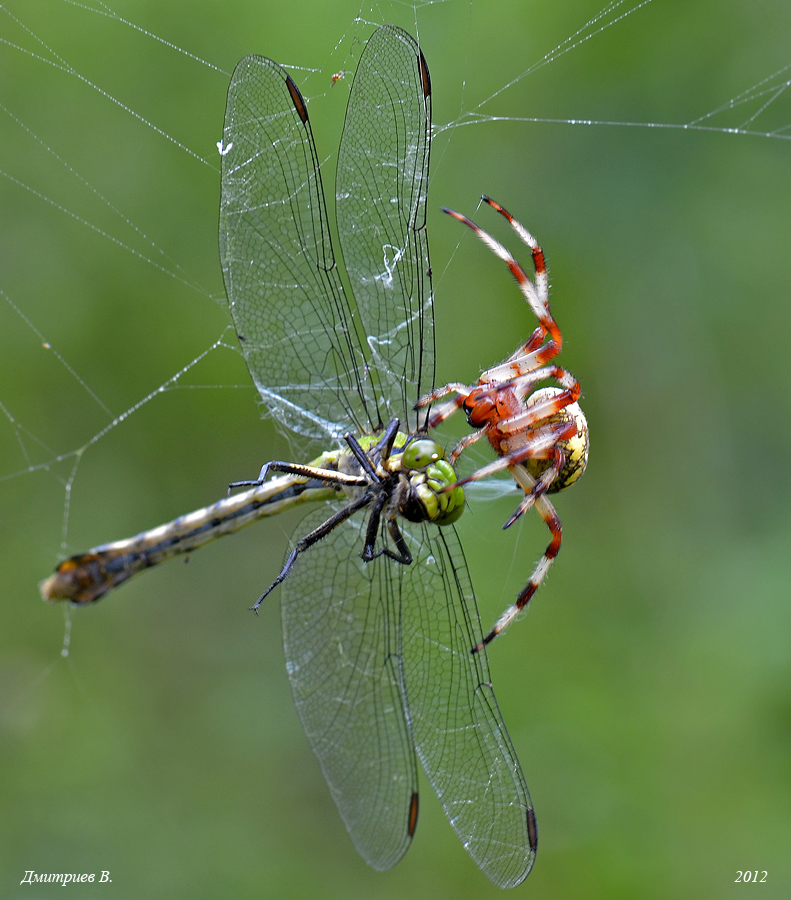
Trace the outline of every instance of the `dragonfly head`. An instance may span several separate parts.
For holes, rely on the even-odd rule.
[[[448,525],[458,520],[464,509],[464,492],[462,486],[456,486],[456,474],[449,462],[444,457],[444,451],[438,443],[428,438],[418,438],[408,443],[401,455],[401,470],[409,477],[410,499],[404,506],[404,517],[414,521],[429,521],[437,525]]]

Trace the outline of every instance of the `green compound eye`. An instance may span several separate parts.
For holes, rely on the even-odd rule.
[[[431,490],[436,506],[432,519],[435,524],[442,526],[451,524],[458,520],[464,509],[465,500],[464,491],[461,486],[453,486],[456,482],[456,475],[451,465],[443,458],[433,464],[429,465],[426,471],[427,480],[425,485]]]
[[[429,439],[421,439],[413,442],[404,450],[402,458],[402,464],[405,468],[418,470],[424,469],[431,464],[441,460],[444,454],[441,446],[434,441]]]

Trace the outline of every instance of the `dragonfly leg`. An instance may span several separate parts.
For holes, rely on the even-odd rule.
[[[379,532],[379,528],[384,507],[390,497],[385,493],[381,493],[375,500],[371,510],[366,530],[366,537],[362,557],[364,561],[369,562],[381,555],[385,555],[395,561],[405,565],[410,565],[414,559],[403,537],[392,513],[387,516],[387,526],[397,550],[397,553],[385,547],[376,552],[375,545]]]
[[[369,479],[362,476],[356,476],[340,472],[334,469],[327,469],[316,466],[299,464],[275,460],[269,462],[264,465],[257,479],[239,481],[229,484],[228,492],[237,487],[257,487],[263,485],[270,472],[278,472],[297,475],[310,479],[315,479],[330,484],[335,484],[356,487],[363,487],[369,485]]]
[[[373,503],[366,527],[366,533],[363,551],[361,555],[363,560],[368,562],[374,559],[379,553],[375,552],[375,546],[378,535],[382,511],[387,498],[386,494],[382,492],[378,494]]]
[[[270,471],[285,471],[282,467],[287,466],[287,463],[280,461],[271,461],[264,464],[256,480],[244,480],[233,482],[228,485],[228,493],[230,494],[233,489],[240,487],[261,486],[265,481]]]
[[[375,470],[371,457],[384,459],[388,459],[400,426],[399,418],[394,418],[388,425],[381,437],[370,451],[366,452],[361,446],[358,441],[351,433],[347,433],[344,438],[355,457],[363,469],[368,475],[371,483],[378,483],[382,480]]]
[[[382,552],[391,559],[399,563],[406,565],[411,565],[413,561],[412,555],[404,539],[396,520],[394,516],[387,518],[387,526],[394,543],[399,553],[397,554],[385,547]]]
[[[393,418],[386,428],[378,441],[371,451],[374,455],[379,454],[383,460],[388,460],[391,454],[394,442],[400,427],[400,420],[397,418]]]
[[[255,612],[266,597],[287,577],[299,554],[308,549],[353,515],[357,511],[370,503],[372,499],[372,493],[366,492],[333,515],[306,536],[299,540],[287,558],[278,576],[269,587],[258,599],[251,609]]]

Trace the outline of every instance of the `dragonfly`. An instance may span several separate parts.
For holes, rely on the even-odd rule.
[[[221,152],[220,252],[227,295],[242,354],[266,410],[306,453],[316,451],[311,464],[270,461],[255,480],[233,484],[247,490],[150,532],[67,559],[41,586],[45,598],[89,602],[143,568],[192,542],[193,546],[261,517],[310,501],[322,501],[299,525],[301,535],[275,581],[257,603],[279,584],[286,668],[299,717],[342,818],[359,853],[376,870],[390,869],[406,854],[418,822],[418,762],[468,853],[491,882],[508,889],[525,880],[538,849],[536,819],[524,775],[495,697],[485,651],[471,652],[482,640],[481,624],[464,554],[453,524],[464,508],[463,493],[439,445],[426,434],[430,408],[416,408],[417,401],[434,387],[433,298],[426,226],[432,95],[428,65],[414,38],[396,26],[382,26],[368,39],[352,82],[337,163],[334,211],[350,293],[344,289],[333,247],[318,155],[304,98],[288,73],[271,59],[251,54],[237,65],[229,87]]]

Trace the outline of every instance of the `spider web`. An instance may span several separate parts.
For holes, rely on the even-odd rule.
[[[743,346],[746,295],[760,300],[763,320],[784,316],[791,146],[791,54],[782,38],[790,24],[774,4],[698,3],[682,16],[665,0],[557,5],[493,0],[333,5],[319,14],[310,3],[218,5],[196,19],[192,5],[58,0],[18,0],[0,5],[2,254],[0,277],[0,554],[7,583],[7,657],[48,661],[64,627],[51,608],[37,605],[36,585],[64,555],[141,530],[220,497],[228,481],[255,475],[263,461],[295,454],[260,412],[227,317],[216,248],[220,134],[227,81],[237,58],[255,50],[286,65],[308,99],[329,193],[350,74],[372,25],[392,21],[417,34],[432,73],[435,122],[429,221],[437,302],[438,380],[476,380],[479,371],[512,351],[533,325],[503,269],[435,210],[450,205],[511,240],[477,203],[482,191],[501,201],[535,233],[547,252],[553,280],[553,308],[568,340],[563,358],[589,392],[594,448],[632,439],[624,423],[602,436],[595,422],[618,422],[617,409],[632,409],[632,425],[646,396],[665,433],[706,431],[720,441],[731,382],[723,379]],[[293,521],[270,526],[263,562],[260,538],[239,536],[239,548],[206,548],[207,562],[151,578],[128,605],[160,610],[181,591],[202,605],[244,608],[275,572]],[[502,544],[504,579],[486,599],[482,617],[490,620],[507,603],[545,537],[538,527]],[[662,406],[688,382],[714,387],[709,407],[699,417]],[[467,543],[486,543],[514,502],[506,497],[492,514],[470,511]],[[767,382],[784,387],[782,328],[763,333]],[[721,442],[719,472],[739,472],[748,454],[734,441]],[[682,453],[677,436],[651,453]],[[758,485],[753,516],[772,489]],[[693,299],[703,292],[718,299],[705,309]],[[704,490],[700,502],[723,502]],[[118,613],[126,624],[140,613]]]
[[[4,4],[2,48],[13,86],[2,103],[5,210],[8,265],[3,290],[2,464],[0,485],[51,484],[61,506],[59,554],[83,547],[71,499],[88,459],[116,438],[116,428],[162,397],[207,388],[248,419],[251,390],[229,331],[214,249],[218,161],[213,144],[233,56],[224,52],[222,66],[133,20],[136,5],[62,2]],[[498,195],[533,219],[532,204],[541,203],[541,212],[561,199],[540,184],[556,176],[530,162],[530,139],[551,129],[551,139],[572,154],[580,130],[594,129],[606,150],[585,176],[589,183],[636,139],[649,146],[668,140],[645,132],[711,132],[717,138],[704,146],[730,149],[733,137],[742,137],[742,154],[773,152],[749,137],[784,143],[791,138],[791,64],[768,43],[768,34],[757,26],[740,58],[720,58],[710,79],[693,83],[701,59],[700,42],[712,36],[703,26],[697,38],[687,22],[683,39],[665,21],[668,11],[659,0],[588,5],[575,11],[578,23],[541,18],[506,52],[496,6],[481,16],[474,3],[449,0],[438,4],[382,4],[338,17],[334,41],[317,42],[316,65],[290,65],[309,97],[325,163],[325,184],[332,185],[332,155],[346,97],[344,79],[373,23],[396,19],[418,34],[431,62],[433,30],[484,26],[501,40],[498,51],[461,40],[456,58],[434,63],[436,117],[431,189],[438,202],[454,202],[470,211],[479,189],[468,190],[459,170],[480,168],[480,190]],[[177,117],[166,105],[170,78],[189,80],[192,108]],[[608,90],[634,65],[655,81],[652,93]],[[263,49],[288,65],[295,41],[285,20],[282,43],[271,37]],[[164,224],[143,198],[158,192],[162,179],[174,214]],[[159,300],[142,298],[132,279],[155,282],[171,309],[158,314]],[[112,287],[89,291],[94,258],[103,256]],[[582,58],[579,68],[590,80],[548,91],[548,83],[566,80],[572,63]],[[656,29],[647,44],[659,60],[638,60],[630,44]],[[464,372],[447,376],[471,378],[492,361],[481,353]],[[75,50],[63,45],[70,28],[83,29],[83,45]],[[122,374],[105,371],[122,356],[130,357]],[[177,458],[192,455],[194,442],[187,437]],[[525,158],[504,164],[522,142]],[[65,119],[85,123],[62,135]],[[127,322],[137,322],[135,337],[122,333]],[[211,28],[198,41],[212,51]],[[133,70],[132,53],[144,57],[139,69]],[[450,362],[440,350],[440,365],[451,372]],[[52,89],[58,102],[39,102]],[[5,513],[4,526],[14,528],[14,516]],[[194,337],[194,318],[206,326]],[[729,26],[741,27],[736,8]],[[31,95],[39,77],[38,104]],[[222,381],[215,370],[234,372]],[[35,402],[23,393],[34,386]]]

